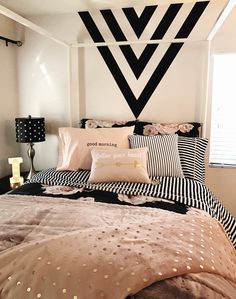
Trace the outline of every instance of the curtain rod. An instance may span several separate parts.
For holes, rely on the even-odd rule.
[[[20,41],[13,40],[2,36],[0,36],[0,40],[4,40],[6,42],[6,46],[8,46],[8,43],[12,43],[17,45],[18,47],[22,46],[22,42]]]

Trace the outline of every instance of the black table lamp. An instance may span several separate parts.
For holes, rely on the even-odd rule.
[[[44,118],[38,117],[31,117],[29,114],[28,118],[15,118],[16,134],[16,142],[23,143],[28,143],[29,145],[28,152],[27,152],[31,162],[29,173],[27,177],[27,179],[31,179],[33,175],[37,174],[34,168],[33,161],[35,155],[34,144],[36,142],[40,142],[45,141],[45,122]]]

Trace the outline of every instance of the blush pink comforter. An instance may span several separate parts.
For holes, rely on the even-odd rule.
[[[100,298],[121,299],[138,292],[154,283],[160,283],[169,279],[188,275],[199,282],[202,278],[198,275],[203,274],[206,278],[202,284],[217,284],[217,279],[221,278],[226,282],[222,288],[222,297],[231,298],[236,298],[236,258],[235,251],[219,223],[200,210],[192,209],[185,215],[157,209],[114,205],[90,202],[81,202],[54,198],[13,196],[7,195],[0,197],[0,210],[1,214],[0,225],[0,299],[9,299],[41,298],[50,299],[96,299]],[[207,279],[211,272],[216,279],[214,283]],[[155,298],[141,296],[136,298]]]

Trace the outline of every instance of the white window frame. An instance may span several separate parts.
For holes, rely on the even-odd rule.
[[[236,78],[236,53],[217,53],[211,56],[213,65],[212,69],[211,100],[211,113],[210,136],[209,167],[215,167],[232,168],[236,167]],[[228,143],[232,150],[225,150],[222,145]],[[229,104],[233,102],[233,107],[228,106],[223,109],[225,101]],[[233,74],[229,75],[229,68],[235,65],[233,70]],[[231,63],[227,65],[226,61],[221,65],[223,58],[225,61],[230,59]],[[222,80],[227,78],[226,82],[222,86]],[[224,121],[221,122],[219,117],[223,117]],[[217,153],[216,148],[220,149],[218,155]],[[219,67],[220,68],[224,71],[218,72]],[[228,71],[223,70],[226,66]],[[231,162],[230,157],[234,157]],[[234,125],[232,130],[231,123]],[[223,103],[221,100],[224,98]]]

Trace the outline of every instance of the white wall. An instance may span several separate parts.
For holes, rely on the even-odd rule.
[[[69,94],[68,87],[68,52],[66,48],[30,30],[25,30],[24,44],[18,52],[18,70],[19,92],[19,117],[27,117],[29,114],[33,117],[45,117],[46,129],[46,141],[41,143],[35,143],[35,152],[34,165],[36,170],[54,167],[57,163],[57,129],[61,126],[68,126],[69,101],[68,98]],[[27,144],[21,144],[21,154],[24,159],[23,169],[29,169],[29,159],[27,156]]]
[[[6,47],[5,42],[1,40],[0,43],[0,101],[1,105],[0,114],[0,177],[4,176],[11,173],[11,167],[8,163],[8,157],[15,157],[19,155],[19,146],[15,140],[15,117],[17,116],[18,106],[18,97],[17,74],[17,64],[16,62],[18,47],[14,45],[9,43],[8,47]],[[0,14],[0,35],[7,37],[11,39],[16,39],[15,22],[14,22]]]

